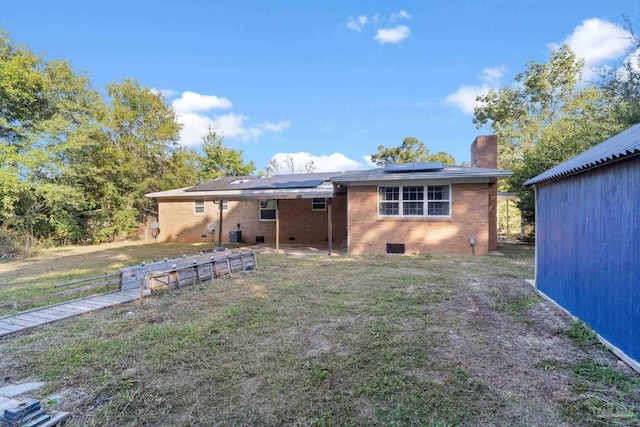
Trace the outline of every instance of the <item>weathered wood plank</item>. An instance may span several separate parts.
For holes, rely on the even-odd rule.
[[[41,311],[37,311],[29,313],[28,315],[33,316],[37,318],[39,318],[43,320],[54,320],[58,318],[59,317],[51,313],[48,313],[44,310]]]
[[[35,324],[40,324],[45,323],[49,320],[52,320],[50,319],[45,319],[41,317],[35,316],[35,315],[31,313],[32,314],[19,315],[18,318],[25,321],[31,322]]]
[[[95,299],[98,300],[96,301],[107,303],[118,303],[121,299],[116,296],[110,295],[108,296],[101,296]]]
[[[47,307],[46,309],[46,313],[52,313],[53,315],[60,316],[65,315],[71,312],[72,313],[81,313],[81,310],[76,309],[68,306],[59,306],[55,307]]]
[[[118,273],[105,273],[104,275],[81,279],[60,284],[53,286],[56,288],[69,286],[86,282],[95,280],[104,279],[108,277],[119,276],[121,276],[120,275],[119,271]]]
[[[22,319],[19,317],[13,317],[8,323],[10,324],[19,326],[24,327],[29,327],[37,325],[37,323]]]
[[[14,324],[11,324],[5,321],[0,321],[0,333],[9,332],[10,332],[22,329],[23,328],[19,326]]]
[[[83,286],[81,287],[75,288],[60,292],[54,294],[54,296],[61,296],[73,293],[80,292],[106,286],[110,286],[116,284],[120,284],[120,279],[116,280],[113,280],[100,282]]]

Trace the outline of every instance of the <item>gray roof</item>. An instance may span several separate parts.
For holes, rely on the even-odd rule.
[[[411,162],[407,163],[390,163],[386,165],[384,169],[385,173],[392,173],[399,172],[410,173],[431,171],[443,169],[443,164],[440,162]]]
[[[455,180],[466,182],[476,182],[480,179],[492,181],[504,177],[510,176],[512,172],[504,170],[447,165],[438,170],[415,172],[387,172],[383,168],[361,171],[276,175],[269,177],[250,176],[232,177],[223,177],[191,187],[177,189],[146,194],[146,197],[165,198],[186,198],[203,197],[234,200],[246,198],[314,198],[333,197],[335,193],[333,183],[365,181],[426,180],[438,179]]]
[[[334,196],[334,190],[333,185],[329,182],[324,182],[316,187],[310,188],[283,188],[261,189],[228,190],[206,191],[195,191],[187,192],[188,188],[183,188],[151,193],[145,195],[146,197],[157,198],[182,198],[186,199],[203,198],[217,200],[222,199],[222,200],[261,199],[282,199],[305,198],[329,198]]]
[[[430,171],[407,173],[395,173],[386,171],[382,168],[360,171],[346,172],[339,176],[332,177],[332,181],[336,183],[349,182],[376,181],[410,180],[451,179],[465,179],[484,178],[492,180],[507,177],[513,174],[511,171],[496,169],[449,165],[444,165],[443,169]]]
[[[581,171],[630,156],[640,154],[640,123],[612,137],[566,161],[525,182],[523,186],[530,186],[545,181],[557,179],[563,176]]]
[[[276,175],[269,177],[250,176],[234,177],[223,177],[185,189],[186,192],[213,191],[238,190],[276,189],[295,188],[312,188],[317,187],[324,182],[330,181],[332,176],[336,176],[339,172],[332,172],[328,173],[319,173],[297,174]]]
[[[323,173],[275,175],[270,177],[251,176],[223,177],[191,187],[177,189],[146,194],[146,197],[165,198],[186,198],[203,197],[234,200],[246,198],[261,198],[265,199],[278,198],[320,198],[333,197],[334,189],[330,179],[340,173],[338,172]]]

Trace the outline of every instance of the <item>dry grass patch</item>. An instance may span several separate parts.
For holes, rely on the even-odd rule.
[[[586,357],[616,366],[614,357],[597,347],[576,345],[563,331],[571,323],[537,297],[523,279],[532,276],[533,248],[525,246],[503,247],[504,256],[464,257],[400,257],[393,256],[288,258],[283,255],[261,254],[257,272],[154,296],[141,305],[136,304],[105,310],[0,341],[0,369],[10,381],[31,378],[49,382],[40,398],[63,392],[57,408],[72,411],[75,425],[433,425],[598,425],[596,417],[578,417],[581,392],[574,387],[579,377],[598,384],[599,367],[583,365],[577,375],[573,369]],[[608,375],[609,382],[623,381],[629,392],[639,391],[634,374],[624,371],[621,377]],[[627,417],[634,415],[632,401],[623,401]],[[602,396],[618,403],[614,390]]]

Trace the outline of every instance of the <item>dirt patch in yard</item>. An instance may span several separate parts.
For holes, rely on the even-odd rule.
[[[533,247],[502,247],[503,256],[468,257],[424,256],[311,257],[289,258],[284,254],[260,254],[259,271],[173,292],[160,292],[140,305],[136,303],[91,314],[0,340],[0,385],[28,378],[48,383],[37,398],[59,397],[53,406],[73,413],[72,425],[392,425],[503,425],[530,426],[635,425],[638,418],[640,378],[617,364],[617,359],[594,342],[587,332],[537,296],[524,279],[533,276]]]

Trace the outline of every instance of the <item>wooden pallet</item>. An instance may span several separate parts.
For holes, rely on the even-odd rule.
[[[188,259],[189,262],[177,263],[172,264],[171,267],[163,270],[149,272],[144,278],[141,283],[140,290],[140,298],[142,298],[146,291],[151,291],[158,288],[167,287],[171,289],[178,288],[189,285],[194,285],[200,282],[214,280],[218,277],[234,273],[250,271],[258,268],[255,253],[252,251],[245,252],[231,253],[227,252],[209,256],[207,260],[202,257]]]

